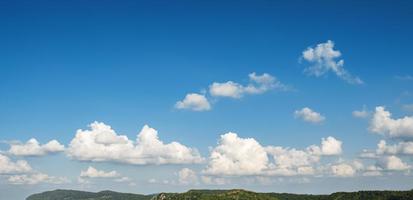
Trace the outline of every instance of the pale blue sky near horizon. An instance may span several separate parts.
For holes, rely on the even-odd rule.
[[[363,149],[374,149],[382,137],[368,131],[369,120],[353,118],[352,111],[365,108],[372,112],[376,106],[384,106],[397,118],[413,115],[411,111],[402,108],[413,103],[413,68],[412,63],[413,3],[407,1],[160,1],[0,1],[0,129],[1,151],[8,151],[7,141],[26,141],[33,137],[43,144],[55,138],[67,147],[78,129],[88,129],[89,124],[96,121],[110,125],[118,134],[126,135],[133,141],[145,123],[158,130],[160,139],[166,143],[177,141],[186,146],[197,148],[203,157],[208,158],[210,149],[216,145],[220,135],[233,131],[243,138],[253,138],[264,146],[271,145],[303,149],[310,145],[320,143],[321,138],[332,136],[343,142],[343,158],[352,159]],[[176,177],[175,172],[184,167],[201,171],[205,165],[128,165],[112,163],[81,162],[69,159],[62,153],[55,155],[25,158],[33,168],[57,176],[75,177],[89,165],[106,171],[115,170],[123,174],[133,174],[137,180],[147,180],[153,176],[169,179]],[[295,90],[291,91],[271,90],[259,95],[247,95],[241,99],[219,98],[211,100],[212,110],[201,112],[175,109],[175,103],[183,99],[187,93],[200,93],[214,82],[233,81],[242,84],[248,84],[248,74],[254,72],[258,74],[268,73]],[[358,187],[385,189],[404,189],[413,187],[410,177],[396,175],[383,183],[371,184],[378,181],[373,177],[356,177],[358,184],[351,185],[352,178],[339,180],[343,183],[333,187],[328,183],[337,183],[337,178],[315,179],[315,185],[289,183],[283,186],[231,185],[226,187],[238,187],[263,191],[280,191],[284,188],[290,192],[326,193],[341,190],[354,190]],[[333,41],[336,49],[342,53],[345,70],[365,81],[360,85],[349,84],[332,73],[320,77],[308,76],[303,70],[311,64],[300,60],[303,50],[329,40]],[[163,191],[182,191],[189,187],[163,185],[122,188],[103,181],[85,190],[115,189],[139,193],[149,193]],[[0,191],[19,198],[32,192],[62,187],[58,185],[8,185],[4,179],[0,184]],[[307,106],[327,117],[322,124],[307,123],[294,117],[294,111]],[[411,155],[404,161],[412,163]]]

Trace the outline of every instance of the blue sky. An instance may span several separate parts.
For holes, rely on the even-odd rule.
[[[410,145],[413,132],[413,83],[412,53],[413,17],[413,4],[407,1],[346,2],[304,1],[275,2],[269,1],[174,1],[69,1],[1,1],[0,6],[0,111],[1,154],[9,159],[12,164],[25,159],[32,170],[0,172],[0,193],[19,199],[30,193],[57,188],[70,188],[96,191],[106,189],[140,193],[167,191],[184,191],[190,188],[242,188],[264,191],[327,193],[339,190],[377,189],[408,189],[413,187],[411,179],[412,153],[408,151],[377,153],[377,144],[384,139],[388,145]],[[97,162],[90,158],[70,157],[68,151],[78,129],[86,130],[95,121],[111,126],[117,135],[126,135],[132,142],[145,124],[157,130],[159,138],[165,144],[175,141],[189,148],[196,148],[204,161],[193,163],[154,163],[134,164],[108,159]],[[232,170],[240,172],[236,176],[222,172],[207,174],[208,169],[215,169],[211,162],[211,152],[226,154],[217,148],[225,142],[220,136],[232,131],[238,134],[237,141],[248,147],[250,137],[262,147],[277,146],[295,148],[309,154],[305,149],[312,144],[322,147],[321,138],[332,137],[341,142],[342,152],[331,155],[321,152],[314,156],[322,159],[310,165],[318,170],[311,175],[271,175],[237,166]],[[328,50],[340,51],[340,56],[332,58],[336,66],[342,58],[344,64],[340,67],[353,77],[359,77],[364,84],[352,84],[337,75],[325,61],[332,57],[320,56],[321,64],[314,60],[304,58],[302,53],[311,48],[316,49],[318,44],[327,44],[330,39],[335,45]],[[22,145],[34,137],[41,145],[56,139],[65,149],[39,155],[18,155],[9,150],[12,145]],[[249,84],[261,85],[248,78],[254,71],[258,77],[266,73],[290,89],[284,90],[271,85],[264,91],[252,94],[244,91]],[[115,171],[131,180],[119,183],[112,178],[86,178],[89,183],[79,184],[77,179],[89,166],[105,172]],[[189,93],[195,93],[205,97],[211,109],[200,111],[175,107]],[[209,91],[212,83],[229,83],[236,83],[243,95],[237,98],[214,95]],[[318,122],[304,120],[303,115],[295,114],[306,107],[325,118]],[[334,165],[354,168],[355,173],[343,177],[331,172]],[[402,169],[386,169],[385,159],[394,156],[405,165]],[[40,172],[51,176],[33,184],[27,184],[27,177]],[[373,121],[382,114],[375,109],[382,105],[392,116],[383,121]],[[321,76],[315,76],[308,72],[308,68],[317,65],[327,69]],[[376,152],[375,159],[361,159],[359,155],[363,149]],[[179,179],[187,176],[177,173],[190,170],[191,180],[186,182]],[[361,118],[353,116],[351,112],[364,109],[366,115]],[[64,183],[51,183],[51,177],[66,177]],[[225,185],[219,185],[219,181],[207,185],[205,177],[221,180]],[[269,163],[281,164],[268,151]],[[378,176],[356,176],[374,170]],[[10,181],[10,177],[24,177],[22,182]],[[356,160],[364,164],[362,170],[353,164]],[[370,165],[381,169],[367,170]],[[266,183],[259,182],[264,175]],[[381,127],[372,130],[373,124]]]

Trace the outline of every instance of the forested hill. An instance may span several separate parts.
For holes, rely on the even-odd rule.
[[[90,192],[71,190],[55,190],[53,191],[49,191],[29,196],[26,200],[150,200],[155,195],[145,195],[125,193],[122,193],[110,191],[103,191],[95,193],[94,192]]]
[[[277,193],[259,193],[243,190],[236,189],[234,190],[193,190],[183,193],[162,193],[155,195],[143,195],[137,194],[121,193],[110,191],[102,191],[97,193],[71,190],[60,190],[50,191],[32,195],[27,198],[27,200],[413,200],[413,190],[407,191],[370,191],[348,192],[339,192],[328,195],[313,195],[299,194]]]

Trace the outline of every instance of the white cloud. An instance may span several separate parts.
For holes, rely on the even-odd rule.
[[[362,175],[365,176],[380,176],[383,174],[381,173],[382,169],[381,168],[374,165],[371,165],[367,167],[364,171]]]
[[[240,98],[248,94],[260,94],[268,91],[272,89],[288,90],[288,86],[285,85],[278,81],[277,78],[265,73],[261,75],[256,75],[255,71],[254,73],[249,74],[249,84],[244,86],[238,83],[231,81],[229,81],[222,83],[213,82],[209,87],[209,92],[211,96],[220,97]]]
[[[268,146],[266,150],[269,155],[273,156],[274,164],[270,164],[270,169],[266,171],[269,175],[278,176],[284,176],[305,175],[311,175],[315,173],[315,171],[312,165],[320,161],[320,156],[307,151],[292,149],[289,148]]]
[[[190,93],[185,96],[184,100],[180,101],[179,101],[175,104],[175,108],[180,109],[187,109],[195,111],[206,111],[211,109],[211,106],[209,102],[205,96],[200,94],[194,93]]]
[[[384,140],[380,140],[379,144],[378,142],[376,153],[381,155],[382,154],[400,154],[413,155],[413,142],[400,142],[397,144],[391,145],[387,145],[386,141]]]
[[[322,138],[321,145],[321,152],[320,150],[321,155],[329,155],[327,156],[336,155],[340,155],[342,152],[342,141],[338,140],[333,137],[330,136],[326,138]],[[310,148],[313,152],[317,153],[318,151],[317,147],[315,146],[310,146]]]
[[[410,166],[402,161],[401,159],[393,155],[391,156],[387,156],[383,157],[378,160],[377,165],[378,166],[384,169],[389,170],[396,170],[394,171],[406,170],[410,168]]]
[[[268,169],[266,174],[273,175],[287,176],[302,175],[314,175],[317,171],[314,167],[314,165],[319,163],[321,156],[327,156],[338,155],[342,153],[342,147],[341,149],[342,142],[330,136],[326,138],[328,139],[322,138],[321,142],[321,146],[313,145],[308,147],[304,150],[299,150],[292,148],[277,147],[271,146],[266,147],[266,150],[269,155],[273,156],[274,162],[273,166],[271,163],[269,171]]]
[[[10,158],[4,155],[0,154],[0,175],[3,174],[15,174],[26,173],[32,171],[32,169],[30,165],[24,160],[18,160],[15,162],[11,161]]]
[[[391,114],[388,110],[387,112],[384,107],[380,106],[376,107],[375,112],[372,119],[370,123],[369,129],[371,132],[381,134],[389,137],[398,138],[412,138],[413,136],[413,117],[411,116],[406,116],[402,118],[396,119],[391,118]]]
[[[52,140],[47,143],[43,145],[40,145],[38,141],[36,139],[32,138],[27,141],[27,142],[23,144],[19,143],[14,144],[10,144],[10,148],[8,152],[13,155],[20,156],[40,156],[45,155],[51,153],[55,153],[64,151],[64,145],[61,145],[58,141],[54,140]]]
[[[320,123],[324,121],[325,119],[325,117],[320,114],[321,113],[316,112],[311,109],[307,107],[305,107],[300,110],[296,110],[294,113],[294,116],[308,122],[313,123]]]
[[[83,169],[80,174],[80,177],[85,178],[112,178],[119,177],[120,175],[118,172],[114,171],[106,172],[102,170],[98,170],[93,167],[89,166],[87,170],[83,171]]]
[[[364,105],[362,110],[354,110],[352,113],[353,117],[360,118],[367,118],[369,116],[369,112],[367,110],[365,106]]]
[[[365,149],[364,148],[360,154],[359,153],[359,158],[368,159],[373,159],[377,158],[377,156],[375,152],[370,150]]]
[[[60,177],[50,176],[46,174],[42,173],[32,173],[34,174],[29,174],[15,175],[8,177],[8,182],[12,184],[21,185],[31,185],[43,183],[56,184],[61,184],[70,182],[67,178],[63,177]]]
[[[116,182],[129,182],[132,180],[128,177],[121,177],[114,180]]]
[[[331,167],[332,174],[336,176],[343,177],[351,177],[355,175],[356,174],[356,170],[352,165],[344,163],[339,164],[333,165]]]
[[[217,146],[211,151],[210,160],[207,168],[203,171],[207,174],[220,175],[252,175],[261,173],[265,169],[267,168],[268,158],[264,148],[253,138],[239,138],[236,133],[229,132],[221,136]]]
[[[188,168],[182,168],[178,173],[178,180],[180,184],[187,185],[195,185],[199,183],[198,180],[198,178],[195,172],[192,170]]]
[[[292,148],[288,148],[273,146],[262,147],[254,138],[240,138],[234,133],[230,132],[221,136],[217,146],[211,150],[211,153],[208,166],[202,173],[209,175],[222,176],[262,175],[279,176],[312,175],[317,174],[314,165],[319,163],[321,156],[328,156],[341,154],[342,150],[341,148],[342,142],[332,137],[326,139],[322,138],[321,146],[312,145],[304,150],[299,150]],[[269,159],[270,156],[274,161]]]
[[[363,81],[358,77],[352,75],[344,69],[344,60],[340,59],[341,55],[341,52],[337,50],[334,50],[334,41],[329,40],[325,43],[321,43],[314,47],[309,47],[304,51],[302,53],[302,59],[303,59],[312,64],[311,66],[306,68],[304,71],[311,75],[318,76],[316,77],[322,76],[331,71],[340,78],[351,84],[363,84]]]
[[[109,126],[103,123],[95,122],[90,125],[91,130],[78,130],[75,137],[72,140],[67,151],[67,155],[74,159],[86,161],[98,161],[96,162],[108,161],[141,165],[148,164],[178,164],[199,163],[203,161],[203,159],[196,149],[187,147],[177,142],[173,142],[165,144],[158,138],[158,134],[156,130],[146,125],[144,126],[138,135],[136,142],[129,140],[127,136],[123,135],[119,135]]]

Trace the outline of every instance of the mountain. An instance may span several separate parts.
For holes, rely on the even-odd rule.
[[[49,191],[29,196],[26,200],[149,200],[155,195],[145,195],[125,193],[121,193],[110,191],[103,191],[95,193],[91,192],[78,191],[74,190],[55,190],[53,191]]]
[[[40,193],[29,196],[26,200],[413,200],[413,190],[407,191],[369,191],[347,192],[339,192],[328,195],[315,195],[299,194],[277,193],[259,193],[237,189],[232,190],[192,190],[182,193],[162,193],[155,195],[143,195],[137,194],[121,193],[110,191],[102,191],[97,193],[71,190],[57,190]]]

